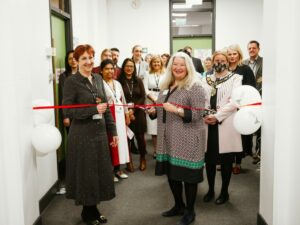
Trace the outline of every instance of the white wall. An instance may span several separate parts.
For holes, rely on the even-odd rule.
[[[107,0],[90,0],[86,1],[78,0],[72,0],[72,8],[73,30],[73,37],[75,41],[74,48],[79,44],[88,44],[92,45],[95,50],[95,65],[98,65],[100,61],[100,54],[103,49],[108,47],[108,42],[109,34],[108,36],[107,13]]]
[[[269,225],[295,225],[299,224],[300,218],[299,210],[300,206],[300,191],[299,160],[300,156],[299,145],[299,137],[298,132],[300,124],[298,113],[300,109],[299,100],[299,89],[298,85],[300,81],[297,65],[299,64],[300,34],[299,27],[300,16],[298,12],[300,5],[299,0],[265,0],[264,3],[263,43],[265,48],[263,85],[263,104],[264,108],[262,138],[262,161],[260,191],[260,213]],[[282,65],[291,65],[287,67]]]
[[[262,30],[263,8],[263,0],[216,0],[216,37],[215,42],[216,50],[219,50],[232,44],[239,44],[243,51],[245,59],[248,57],[247,48],[247,43],[251,40],[257,40],[260,42],[262,39]],[[263,54],[264,47],[262,44],[261,53]]]
[[[148,48],[148,53],[161,54],[170,51],[169,13],[169,0],[143,0],[139,9],[133,9],[130,4],[131,1],[117,0],[108,0],[108,34],[107,32],[108,39],[108,48],[117,47],[121,50],[119,64],[121,64],[126,57],[132,57],[132,47],[137,44]]]
[[[54,184],[57,179],[56,159],[55,154],[41,159],[37,159],[30,142],[31,132],[33,128],[33,119],[31,105],[33,99],[40,98],[45,98],[53,103],[53,97],[52,84],[49,84],[49,68],[51,68],[51,62],[45,57],[45,49],[50,46],[50,35],[49,4],[48,0],[37,1],[31,0],[24,1],[20,0],[9,0],[1,3],[0,13],[1,41],[2,45],[1,62],[2,75],[0,77],[0,99],[1,105],[0,116],[1,120],[0,137],[0,147],[1,151],[0,162],[1,167],[0,172],[1,187],[0,194],[0,224],[11,225],[32,225],[39,215],[39,200],[45,193]],[[42,160],[44,163],[38,163]]]

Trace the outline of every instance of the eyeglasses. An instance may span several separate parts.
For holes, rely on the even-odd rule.
[[[134,66],[130,65],[125,65],[126,68],[134,68]]]

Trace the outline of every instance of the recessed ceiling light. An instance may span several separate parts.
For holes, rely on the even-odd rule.
[[[186,17],[187,13],[172,13],[172,16],[175,17]]]

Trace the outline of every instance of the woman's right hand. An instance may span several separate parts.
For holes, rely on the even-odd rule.
[[[107,103],[101,103],[96,106],[99,114],[101,114],[105,112],[107,108]]]
[[[69,118],[65,118],[63,121],[63,123],[65,127],[69,127],[70,125],[70,119]]]
[[[149,115],[154,115],[156,112],[156,108],[154,107],[152,107],[147,110],[147,111]]]

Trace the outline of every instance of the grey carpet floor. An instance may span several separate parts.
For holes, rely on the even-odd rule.
[[[165,176],[159,177],[154,175],[155,162],[150,155],[147,155],[147,169],[143,172],[137,170],[133,173],[130,173],[128,179],[122,180],[115,185],[117,197],[112,200],[100,203],[98,207],[102,213],[108,218],[108,225],[176,225],[181,217],[165,218],[160,215],[163,211],[170,209],[174,204],[170,190]],[[251,164],[252,160],[249,156],[243,160],[242,167],[242,173],[238,175],[232,175],[231,183],[229,189],[230,201],[223,205],[215,205],[213,201],[209,203],[205,203],[201,200],[208,189],[206,174],[204,182],[199,184],[197,198],[195,206],[196,215],[196,219],[193,225],[255,225],[258,211],[259,199],[259,172],[256,170],[257,166]],[[42,215],[43,225],[84,225],[80,217],[82,207],[74,205],[74,201],[66,199],[64,195],[57,195],[45,210]],[[217,172],[215,193],[217,197],[219,193],[221,181],[220,172]],[[137,168],[140,160],[137,155],[132,155]],[[148,139],[147,144],[148,153],[152,152],[151,142]]]

